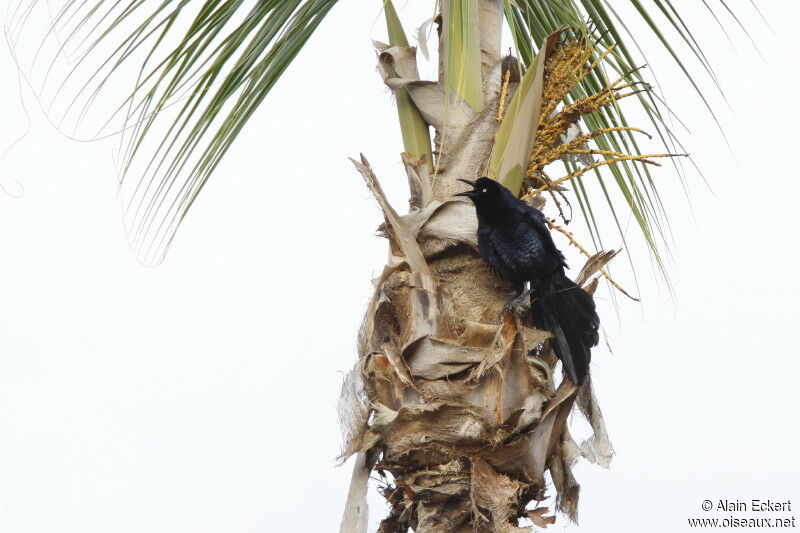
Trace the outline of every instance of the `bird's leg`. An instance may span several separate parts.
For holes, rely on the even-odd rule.
[[[517,317],[522,317],[530,311],[530,296],[534,289],[533,285],[529,281],[516,289],[522,293],[507,302],[504,306],[503,310],[503,314],[510,314]]]

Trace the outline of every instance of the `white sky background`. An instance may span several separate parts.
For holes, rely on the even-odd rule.
[[[0,126],[0,151],[28,132],[0,161],[0,283],[0,532],[7,533],[211,533],[337,531],[351,467],[334,468],[340,441],[335,409],[342,377],[355,361],[355,336],[376,274],[385,260],[386,243],[373,235],[382,215],[346,157],[365,152],[397,208],[406,208],[406,184],[398,154],[402,146],[391,99],[374,70],[375,57],[369,39],[385,35],[378,9],[355,1],[337,6],[240,137],[192,209],[164,265],[145,269],[130,254],[123,232],[110,142],[74,143],[50,128],[28,90],[19,97],[14,67],[5,47],[0,53],[4,114]],[[580,524],[566,527],[568,531],[687,532],[687,517],[729,516],[700,511],[702,499],[791,499],[800,508],[797,323],[800,294],[794,275],[800,259],[796,202],[800,192],[796,167],[797,4],[764,0],[759,4],[776,33],[770,33],[745,4],[740,9],[767,62],[762,62],[732,21],[727,20],[736,53],[716,27],[705,23],[696,33],[715,66],[731,107],[721,104],[705,80],[732,148],[728,149],[692,90],[676,76],[662,53],[650,57],[670,102],[692,131],[681,135],[714,189],[714,195],[689,171],[694,219],[671,167],[655,171],[671,216],[677,247],[670,269],[678,296],[674,305],[641,250],[636,250],[642,306],[619,297],[619,320],[601,285],[601,317],[615,353],[596,348],[591,372],[617,455],[609,471],[581,462],[574,471],[581,485]],[[418,2],[400,12],[408,31],[430,16],[429,2]],[[694,2],[680,2],[688,20],[708,19]],[[637,290],[621,259],[618,277],[631,291]],[[376,524],[384,508],[374,489],[371,495]],[[573,226],[584,236],[579,214]],[[563,517],[553,531],[565,530]]]

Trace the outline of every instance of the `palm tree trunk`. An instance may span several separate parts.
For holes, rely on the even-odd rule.
[[[358,453],[342,532],[366,531],[364,494],[369,472],[375,471],[387,480],[382,492],[392,506],[379,531],[386,533],[413,530],[419,533],[525,531],[517,523],[524,516],[543,526],[549,519],[541,511],[525,511],[529,503],[545,499],[545,471],[549,471],[558,496],[558,509],[575,520],[579,487],[570,470],[579,454],[605,464],[613,454],[589,382],[578,390],[566,379],[556,388],[553,372],[556,359],[545,341],[549,334],[507,317],[500,319],[504,303],[514,294],[511,286],[491,273],[477,252],[476,220],[472,204],[451,196],[466,187],[455,178],[475,179],[485,174],[499,124],[498,115],[505,69],[519,69],[512,58],[500,59],[501,3],[497,0],[478,1],[483,106],[477,110],[453,96],[445,83],[416,80],[415,48],[398,46],[381,48],[378,67],[390,89],[406,89],[428,123],[435,128],[436,160],[434,169],[405,153],[403,159],[411,191],[410,212],[401,216],[389,205],[366,158],[354,162],[387,218],[381,230],[390,243],[389,260],[379,278],[359,336],[359,362],[348,377],[340,406],[348,436],[344,457]],[[566,419],[576,402],[592,424],[595,438],[579,447],[566,430]],[[515,75],[505,94],[506,106],[516,88]],[[584,285],[589,275],[576,281]]]

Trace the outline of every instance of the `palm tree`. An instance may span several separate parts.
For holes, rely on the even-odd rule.
[[[471,205],[451,197],[463,187],[456,179],[489,175],[529,202],[552,212],[551,227],[587,258],[575,281],[593,294],[603,278],[611,290],[628,294],[612,279],[606,266],[618,253],[603,250],[603,229],[594,214],[604,206],[611,212],[623,241],[622,216],[630,214],[656,264],[664,271],[662,256],[669,237],[669,223],[651,173],[661,159],[684,151],[670,126],[669,111],[647,82],[630,46],[636,44],[628,28],[635,21],[652,31],[704,100],[703,92],[684,65],[688,53],[715,82],[712,69],[677,8],[669,0],[625,3],[632,16],[619,14],[620,5],[596,0],[443,0],[433,4],[434,17],[420,29],[438,35],[438,80],[419,79],[416,48],[411,46],[391,0],[381,0],[389,43],[376,43],[379,73],[395,96],[403,143],[402,160],[410,187],[409,213],[401,215],[390,205],[366,156],[352,160],[386,217],[381,231],[390,243],[389,260],[378,280],[359,335],[359,359],[344,384],[340,409],[347,438],[342,458],[357,454],[342,532],[366,530],[366,484],[372,471],[382,476],[391,511],[380,527],[383,532],[517,531],[522,517],[541,527],[556,520],[544,506],[528,511],[529,503],[543,501],[548,476],[557,494],[557,509],[573,520],[577,515],[579,486],[570,469],[579,456],[605,467],[614,455],[590,380],[578,388],[561,378],[546,333],[500,313],[512,288],[491,274],[476,253],[475,215]],[[69,50],[77,59],[65,81],[42,76],[40,94],[57,124],[79,124],[98,109],[106,94],[117,97],[111,114],[95,136],[117,135],[120,145],[121,188],[128,199],[125,217],[132,250],[145,263],[160,263],[187,212],[229,148],[284,71],[335,4],[335,0],[232,0],[129,2],[69,0],[54,17],[53,28],[33,60],[49,69],[53,55]],[[626,98],[635,103],[664,148],[652,155],[639,150],[645,131],[629,124],[618,103]],[[590,423],[594,436],[579,444],[571,437],[566,420],[575,407]],[[575,202],[590,232],[592,247],[582,245],[565,229]],[[12,34],[20,29],[36,2],[20,2],[12,18]],[[514,39],[515,55],[503,56],[500,40],[505,23]],[[603,199],[590,194],[589,180],[599,184]]]

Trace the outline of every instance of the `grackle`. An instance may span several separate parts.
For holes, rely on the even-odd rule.
[[[513,312],[528,298],[534,325],[553,334],[552,346],[570,380],[577,385],[581,385],[589,371],[591,348],[598,343],[599,320],[593,298],[566,276],[564,270],[567,266],[563,255],[556,247],[546,223],[543,213],[517,198],[506,188],[496,181],[483,177],[475,181],[460,179],[474,188],[455,195],[470,197],[475,205],[478,219],[478,243],[481,256],[495,273],[513,284],[519,295],[506,305],[505,311]]]

